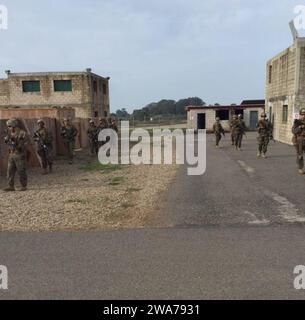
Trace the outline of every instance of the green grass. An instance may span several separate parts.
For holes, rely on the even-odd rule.
[[[66,204],[82,204],[86,205],[90,203],[101,204],[108,202],[111,200],[109,197],[100,197],[102,198],[90,199],[69,199],[63,202]]]
[[[130,203],[123,203],[122,202],[121,207],[125,209],[130,208],[136,206],[134,204]]]
[[[108,183],[109,185],[113,185],[114,186],[119,185],[122,181],[123,183],[124,177],[115,177],[111,179]]]
[[[127,188],[127,192],[132,193],[133,192],[137,192],[143,190],[140,188],[129,187],[131,188]]]
[[[162,131],[166,130],[164,128],[160,128],[156,127],[157,128],[152,129],[154,128],[147,128],[149,129],[142,128],[144,129],[149,133],[150,137],[153,137],[153,133],[154,129],[160,129]],[[167,129],[171,132],[173,132],[175,130],[182,130],[183,133],[185,133],[187,129],[185,128],[179,128],[173,129],[175,128],[171,128]],[[131,128],[130,128],[130,133],[135,129]]]
[[[63,202],[67,204],[71,203],[74,204],[72,203],[83,204],[87,204],[88,202],[88,200],[82,199],[70,199]]]
[[[80,168],[81,170],[86,171],[99,171],[103,173],[109,173],[114,171],[119,170],[122,168],[121,165],[108,164],[106,165],[101,164],[101,163],[96,162],[94,163],[89,163],[83,164]]]

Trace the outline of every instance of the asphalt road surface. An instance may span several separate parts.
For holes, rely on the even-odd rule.
[[[213,136],[208,136],[207,161],[207,172],[202,176],[187,176],[185,166],[181,167],[176,180],[160,201],[160,212],[146,229],[71,233],[0,233],[0,264],[7,266],[9,274],[9,287],[7,291],[0,290],[0,299],[293,299],[305,299],[305,291],[294,290],[294,266],[305,265],[305,202],[304,195],[305,177],[298,175],[293,147],[271,141],[268,159],[256,159],[256,142],[254,134],[248,134],[242,151],[236,151],[230,145],[228,136],[223,142],[223,147],[217,150],[213,145]]]

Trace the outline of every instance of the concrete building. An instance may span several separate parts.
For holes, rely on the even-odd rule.
[[[305,38],[300,38],[296,37],[293,44],[291,46],[274,57],[267,62],[266,71],[266,110],[269,114],[269,118],[272,120],[274,127],[274,138],[279,141],[291,144],[292,136],[291,127],[292,129],[293,122],[298,116],[300,108],[305,107]]]
[[[105,117],[109,116],[109,78],[102,77],[91,72],[90,68],[83,72],[61,72],[13,73],[6,71],[7,75],[7,79],[0,79],[0,109],[5,108],[39,108],[62,107],[66,107],[75,109],[75,116],[79,118],[100,117]]]
[[[224,128],[227,132],[230,128],[229,125],[231,120],[234,115],[242,114],[248,130],[255,130],[259,118],[259,114],[265,110],[265,100],[244,100],[240,105],[206,106],[199,107],[197,106],[191,106],[187,107],[188,128],[197,130],[200,129],[205,129],[209,132],[213,130],[213,125],[215,122],[216,117],[219,117]]]

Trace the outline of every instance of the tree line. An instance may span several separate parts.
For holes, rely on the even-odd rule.
[[[140,109],[137,109],[130,113],[124,108],[120,109],[116,111],[115,116],[120,119],[128,119],[132,118],[132,119],[140,121],[144,121],[153,118],[165,118],[169,116],[185,116],[186,112],[185,108],[190,105],[195,106],[204,106],[205,102],[201,98],[197,97],[188,98],[177,100],[179,101],[163,99],[158,102],[153,102]]]

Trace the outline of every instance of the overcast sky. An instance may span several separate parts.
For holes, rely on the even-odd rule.
[[[293,10],[295,5],[304,4],[301,0],[208,0],[47,0],[0,0],[0,4],[6,5],[9,12],[9,27],[7,31],[0,30],[0,77],[5,77],[4,70],[9,69],[15,72],[50,71],[81,71],[90,66],[98,74],[111,77],[110,87],[111,111],[125,107],[129,110],[142,107],[151,102],[160,100],[164,98],[176,100],[197,95],[208,103],[238,103],[243,99],[264,99],[265,61],[293,43],[288,23],[295,17]]]

